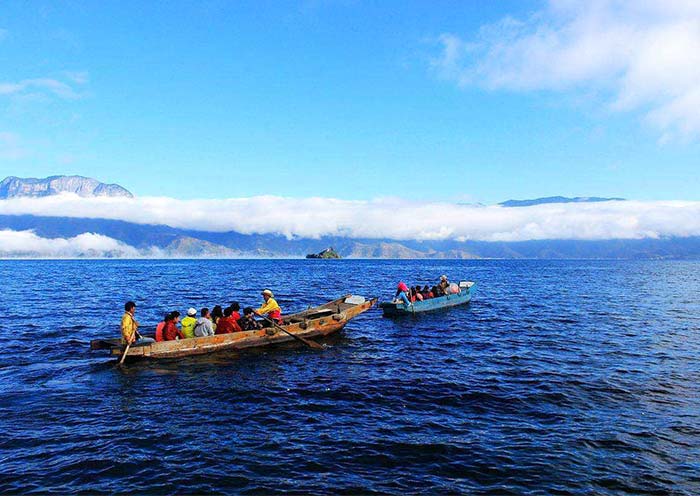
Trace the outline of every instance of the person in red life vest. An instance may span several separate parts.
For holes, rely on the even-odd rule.
[[[421,288],[418,284],[414,289],[414,293],[416,301],[423,301],[424,298],[421,291]]]
[[[241,318],[240,311],[240,304],[237,302],[233,302],[229,305],[232,310],[232,317],[237,321]]]
[[[163,329],[163,340],[166,341],[180,339],[184,339],[184,337],[177,325],[180,316],[179,312],[175,311],[170,314],[171,319],[167,321]]]
[[[163,334],[163,330],[168,321],[171,319],[171,313],[166,313],[163,320],[156,326],[155,338],[156,342],[160,342],[164,341]]]
[[[264,289],[261,293],[264,299],[264,303],[260,308],[255,311],[256,315],[263,316],[267,313],[267,318],[271,320],[276,323],[281,323],[282,318],[281,315],[281,309],[280,307],[274,298],[272,291],[268,289]]]
[[[223,317],[219,319],[219,322],[215,330],[215,334],[226,334],[236,332],[241,332],[242,330],[238,324],[237,320],[233,315],[234,312],[232,307],[227,307],[223,313]]]
[[[422,295],[424,300],[432,298],[433,296],[428,286],[429,285],[425,285],[422,290]]]

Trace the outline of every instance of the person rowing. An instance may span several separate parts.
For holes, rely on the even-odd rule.
[[[134,317],[136,308],[136,304],[132,301],[127,301],[124,306],[125,311],[121,320],[121,324],[122,344],[128,345],[139,346],[154,343],[155,339],[148,337],[143,337],[138,331],[139,324]]]
[[[267,316],[267,318],[278,324],[282,322],[281,309],[280,307],[274,298],[273,292],[269,289],[264,289],[261,294],[263,296],[264,302],[261,307],[254,311],[255,314],[261,316]]]
[[[403,282],[398,282],[397,289],[394,300],[403,302],[408,308],[412,304],[409,296],[410,291],[407,285]]]

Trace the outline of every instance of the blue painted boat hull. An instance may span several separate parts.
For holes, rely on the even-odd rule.
[[[459,294],[452,294],[440,297],[414,302],[410,307],[404,303],[384,302],[379,305],[383,312],[383,316],[388,317],[402,315],[408,315],[436,310],[469,303],[474,292],[477,284],[472,284],[467,288],[463,288]]]

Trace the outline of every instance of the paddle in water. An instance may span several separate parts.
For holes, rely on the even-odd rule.
[[[323,350],[325,347],[318,343],[304,338],[300,336],[294,334],[288,331],[276,323],[272,320],[262,315],[259,316],[268,322],[274,327],[278,329],[287,334],[293,338],[303,343],[311,348]]]
[[[131,343],[128,343],[119,361],[118,366],[121,366],[123,363],[128,353]]]

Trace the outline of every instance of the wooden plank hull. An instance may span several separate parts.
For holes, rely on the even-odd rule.
[[[142,346],[133,346],[129,348],[127,359],[165,359],[206,354],[219,351],[263,347],[297,340],[272,326],[259,330],[170,341],[158,342]],[[350,295],[317,307],[285,317],[284,329],[293,334],[308,339],[318,338],[330,335],[344,328],[349,320],[371,308],[377,300],[366,300],[362,303],[346,303]],[[120,357],[124,349],[119,340],[96,340],[91,343],[91,349],[109,349],[112,355]]]
[[[427,300],[414,302],[410,307],[404,303],[384,302],[380,304],[384,316],[388,317],[413,314],[427,312],[469,303],[475,290],[476,284],[472,283],[466,288],[462,288],[461,292],[457,294],[452,294],[440,297],[427,299]]]

